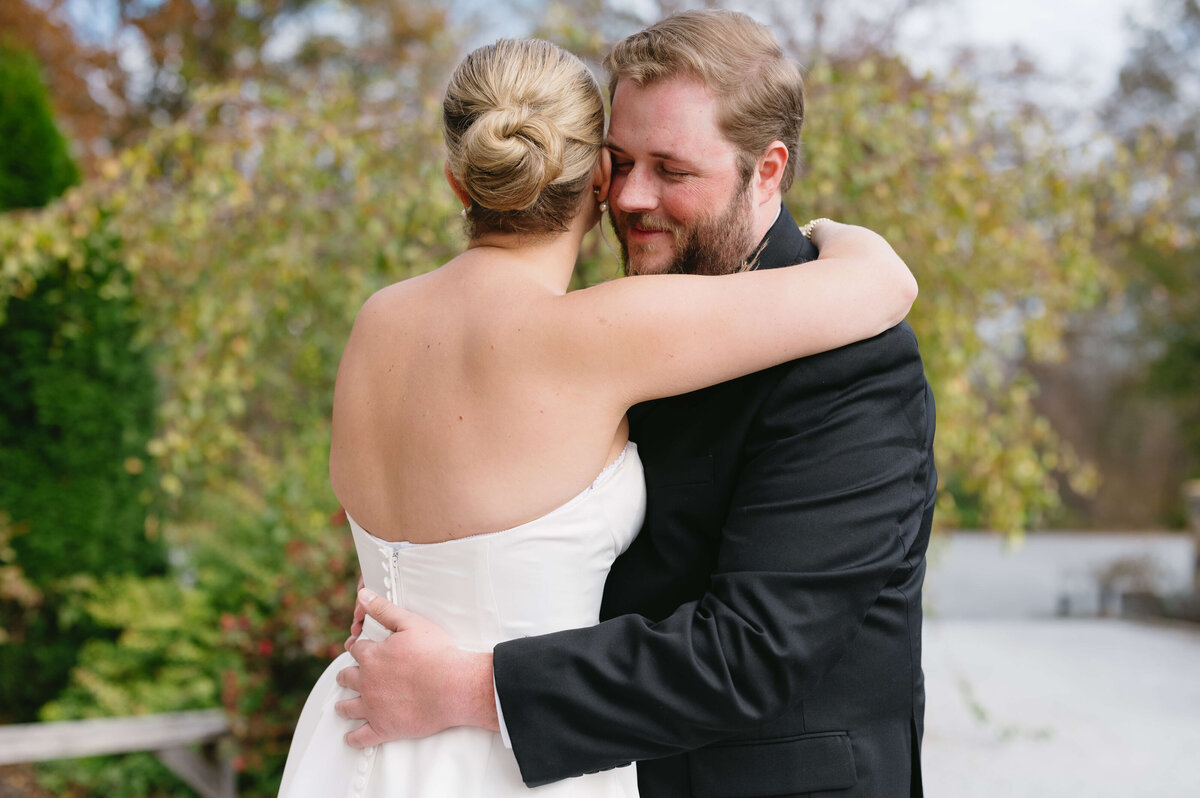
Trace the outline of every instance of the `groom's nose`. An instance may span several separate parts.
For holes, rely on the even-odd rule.
[[[614,179],[611,191],[610,201],[617,210],[628,213],[650,212],[658,207],[658,190],[653,176],[648,174],[646,169],[634,167],[619,179]]]

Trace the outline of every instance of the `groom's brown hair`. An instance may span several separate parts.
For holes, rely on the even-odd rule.
[[[717,100],[718,124],[724,136],[738,149],[738,167],[744,182],[749,180],[755,164],[772,141],[779,140],[788,148],[789,158],[779,189],[784,192],[791,186],[799,159],[799,141],[804,115],[804,89],[799,67],[785,56],[776,38],[768,29],[742,13],[720,10],[680,12],[618,42],[605,59],[611,97],[620,81],[628,80],[642,87],[660,80],[684,77],[700,81]]]

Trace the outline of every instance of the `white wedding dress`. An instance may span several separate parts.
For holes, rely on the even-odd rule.
[[[366,586],[378,594],[439,624],[466,650],[488,651],[504,640],[597,624],[604,582],[613,560],[629,545],[642,523],[646,498],[643,470],[633,443],[581,494],[541,518],[508,530],[431,544],[417,545],[391,543],[372,536],[351,519],[350,524]],[[345,652],[326,669],[307,700],[294,735],[281,786],[280,798],[471,798],[536,795],[581,798],[634,798],[637,794],[634,768],[629,766],[573,778],[530,790],[523,785],[515,758],[497,733],[466,727],[453,728],[425,739],[390,742],[372,749],[356,750],[344,744],[343,736],[361,723],[338,718],[333,704],[355,694],[335,683],[337,672],[355,661]],[[363,635],[381,641],[389,632],[368,617]]]

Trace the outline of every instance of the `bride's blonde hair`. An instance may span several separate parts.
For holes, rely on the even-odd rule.
[[[585,200],[604,137],[604,110],[599,87],[592,73],[578,58],[545,40],[501,40],[473,51],[461,62],[450,79],[443,104],[443,132],[450,170],[473,200],[468,216],[471,238],[490,231],[541,234],[565,231]]]

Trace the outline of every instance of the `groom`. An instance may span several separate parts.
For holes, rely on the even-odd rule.
[[[630,426],[645,466],[649,495],[645,527],[609,573],[599,626],[501,643],[491,654],[463,654],[444,644],[430,623],[373,598],[369,612],[400,634],[381,644],[360,639],[352,649],[361,666],[344,670],[338,680],[362,695],[339,706],[339,714],[368,720],[347,741],[362,746],[465,724],[504,730],[530,787],[636,760],[642,796],[825,796],[876,798],[922,795],[919,750],[925,702],[920,661],[922,581],[935,492],[933,404],[913,334],[903,323],[878,337],[682,396],[647,403],[629,411]],[[717,265],[720,271],[777,267],[814,258],[817,252],[781,204],[795,168],[803,106],[801,77],[766,29],[739,13],[704,11],[673,16],[618,43],[605,63],[611,74],[612,217],[630,274],[693,271],[696,264]]]

